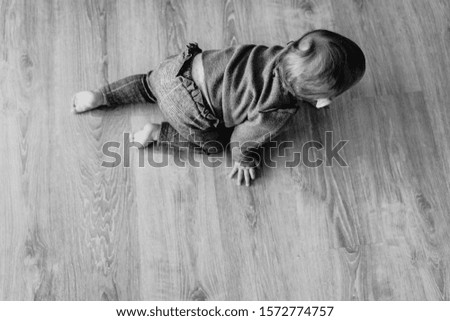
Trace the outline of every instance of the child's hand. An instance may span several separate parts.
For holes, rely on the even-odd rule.
[[[234,166],[229,175],[229,177],[231,180],[236,173],[237,173],[237,185],[241,185],[241,184],[244,178],[246,186],[250,186],[251,180],[254,180],[256,176],[255,173],[255,167],[242,166],[240,162],[236,162],[235,161]]]

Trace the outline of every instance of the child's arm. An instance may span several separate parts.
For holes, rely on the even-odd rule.
[[[296,107],[291,109],[281,109],[269,112],[258,112],[250,117],[243,123],[235,127],[230,139],[233,159],[235,164],[230,174],[231,179],[237,172],[237,183],[239,186],[244,178],[247,186],[250,186],[250,181],[254,179],[255,175],[254,168],[259,164],[257,150],[265,143],[279,134],[287,122],[296,111]]]

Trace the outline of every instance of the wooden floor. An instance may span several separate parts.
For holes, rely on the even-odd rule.
[[[0,0],[0,294],[1,300],[450,300],[450,6],[448,0],[320,1],[307,0],[199,1],[135,1]],[[219,48],[240,43],[283,44],[316,27],[338,31],[359,43],[367,55],[368,71],[360,84],[337,100],[329,111],[299,110],[294,123],[281,139],[294,139],[297,147],[310,140],[324,141],[326,131],[333,131],[335,140],[350,140],[341,153],[350,166],[277,168],[265,168],[252,188],[238,187],[225,178],[230,168],[177,167],[171,159],[167,168],[138,167],[138,158],[134,148],[130,167],[102,168],[102,145],[108,141],[122,141],[123,133],[138,129],[147,120],[160,118],[154,106],[140,106],[97,111],[76,117],[69,112],[70,97],[78,90],[97,87],[121,77],[150,70],[164,57],[180,52],[188,42],[197,41],[202,49]]]

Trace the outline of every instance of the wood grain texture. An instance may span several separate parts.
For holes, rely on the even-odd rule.
[[[50,1],[2,0],[0,4],[0,182],[0,300],[450,300],[450,146],[449,142],[450,34],[450,9],[447,1],[360,1],[216,0]],[[188,42],[198,42],[201,48],[218,48],[241,43],[283,44],[315,28],[333,29],[356,40],[367,54],[368,74],[358,86],[339,98],[329,110],[301,109],[280,140],[293,140],[298,150],[308,141],[326,142],[325,132],[332,131],[334,141],[349,140],[341,152],[349,167],[332,166],[264,168],[252,188],[237,187],[226,178],[229,170],[225,165],[215,168],[178,167],[173,157],[167,157],[168,167],[147,166],[140,168],[138,153],[132,149],[130,167],[102,168],[104,142],[123,140],[123,134],[139,128],[146,120],[162,120],[156,106],[147,105],[101,110],[76,116],[69,113],[69,101],[75,91],[96,87],[131,74],[147,72],[166,56],[180,52]],[[158,149],[151,156],[159,162],[165,157]],[[294,156],[292,150],[286,150],[286,158],[279,157],[280,163]],[[314,152],[312,156],[323,156],[323,150]]]

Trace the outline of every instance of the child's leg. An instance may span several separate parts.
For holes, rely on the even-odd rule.
[[[97,90],[80,92],[75,95],[73,101],[73,108],[74,112],[79,113],[93,109],[102,105],[112,106],[141,103],[156,103],[156,99],[150,89],[147,79],[148,79],[148,75],[142,74],[127,77],[107,85]]]
[[[190,130],[189,132],[188,139],[182,135],[166,121],[161,124],[148,123],[139,131],[133,134],[131,141],[141,144],[137,147],[142,148],[147,146],[151,143],[156,143],[159,145],[165,145],[180,150],[191,150],[208,154],[214,154],[223,151],[226,144],[222,137],[221,133],[217,130],[213,130],[206,132],[198,130]]]
[[[98,90],[103,94],[107,106],[112,106],[142,103],[156,103],[156,99],[151,90],[148,81],[148,75],[144,74],[140,74],[127,77],[107,85]]]
[[[157,101],[150,88],[148,80],[149,72],[148,76],[143,74],[130,76],[114,82],[94,91],[83,91],[76,94],[73,99],[73,112],[78,113],[87,111],[103,105],[112,106],[141,103],[156,103]],[[132,141],[139,143],[144,147],[158,139],[161,126],[158,124],[148,123],[143,129],[132,135]]]
[[[177,126],[178,130],[173,127],[169,122],[164,122],[161,124],[148,123],[139,131],[133,134],[131,140],[142,145],[143,146],[137,146],[143,148],[154,142],[160,145],[165,145],[180,150],[190,150],[207,154],[213,154],[218,153],[224,150],[226,144],[229,140],[232,130],[223,126],[219,126],[218,128],[212,128],[207,131],[189,128],[182,125]]]
[[[211,128],[208,130],[202,130],[190,128],[179,123],[176,130],[169,122],[163,122],[159,130],[157,141],[158,144],[163,145],[167,145],[176,149],[192,150],[195,152],[199,152],[207,154],[215,154],[223,151],[226,144],[226,137],[221,128]]]

